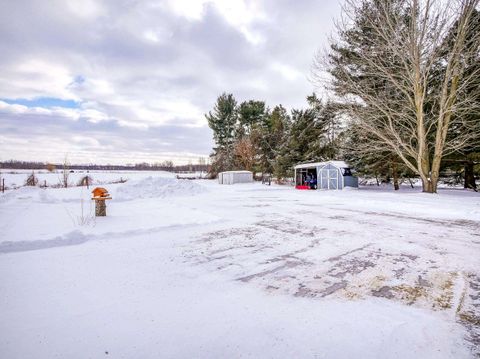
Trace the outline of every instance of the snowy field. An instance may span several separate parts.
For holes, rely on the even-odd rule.
[[[437,358],[473,358],[480,355],[480,194],[471,191],[444,189],[437,195],[424,194],[406,187],[397,192],[376,187],[345,191],[300,191],[284,186],[266,186],[259,183],[228,186],[205,180],[176,180],[172,174],[160,172],[116,173],[90,173],[97,183],[128,179],[126,183],[104,184],[114,198],[108,202],[107,217],[94,219],[89,190],[82,187],[60,189],[20,188],[0,195],[0,358]],[[3,174],[9,184],[21,184],[26,175]]]
[[[68,183],[73,186],[78,185],[81,179],[88,175],[93,180],[93,184],[105,184],[115,182],[120,182],[126,180],[131,180],[140,179],[151,176],[159,176],[159,171],[137,171],[121,170],[111,171],[93,170],[89,171],[83,170],[71,170],[74,172],[68,172]],[[38,186],[58,187],[62,187],[61,184],[63,181],[63,173],[61,169],[58,169],[52,172],[45,170],[35,170],[9,169],[0,169],[0,177],[5,179],[5,184],[6,188],[18,188],[24,186],[27,178],[33,172],[38,181]],[[172,175],[165,172],[161,172],[165,175]]]

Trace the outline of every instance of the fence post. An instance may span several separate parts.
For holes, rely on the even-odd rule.
[[[5,189],[5,179],[2,179],[2,193],[4,193]]]

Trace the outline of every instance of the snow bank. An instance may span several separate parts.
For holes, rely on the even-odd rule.
[[[22,187],[16,190],[9,191],[4,194],[0,194],[0,203],[5,203],[14,200],[28,201],[32,202],[45,203],[54,203],[58,200],[44,189],[38,187],[28,186],[26,187]]]
[[[189,196],[198,194],[208,191],[205,187],[198,184],[190,180],[180,180],[175,178],[157,177],[148,177],[140,180],[130,181],[116,189],[115,199],[120,201],[125,200],[130,200],[138,198],[158,198],[182,196]]]

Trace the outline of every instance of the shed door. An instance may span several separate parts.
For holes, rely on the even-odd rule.
[[[338,189],[338,171],[335,167],[335,169],[328,169],[329,175],[329,189]]]
[[[339,187],[339,174],[340,174],[339,170],[335,167],[329,164],[321,169],[320,171],[321,177],[321,183],[320,185],[322,189],[338,189]]]

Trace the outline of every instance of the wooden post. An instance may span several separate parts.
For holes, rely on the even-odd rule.
[[[2,193],[4,193],[5,189],[5,179],[2,179]]]
[[[110,200],[111,198],[108,192],[105,188],[100,187],[96,187],[92,192],[93,196],[92,200],[95,200],[95,216],[97,217],[102,216],[106,216],[106,200]]]
[[[106,216],[106,201],[101,199],[96,199],[95,202],[95,216]]]

